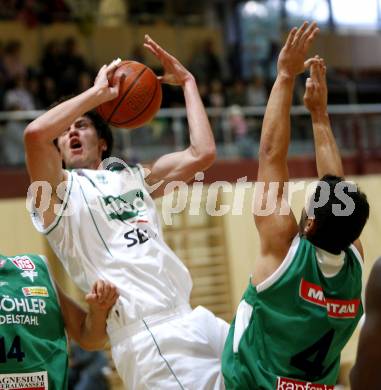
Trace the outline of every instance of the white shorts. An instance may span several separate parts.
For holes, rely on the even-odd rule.
[[[109,334],[112,350],[112,355],[118,372],[124,383],[125,388],[131,390],[161,390],[183,389],[198,390],[217,390],[225,388],[221,369],[221,357],[229,326],[226,322],[218,318],[208,310],[200,306],[192,311],[188,305],[184,305],[175,310],[147,318],[132,325],[121,328]]]

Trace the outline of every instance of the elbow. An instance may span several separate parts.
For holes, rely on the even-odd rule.
[[[208,168],[212,165],[213,165],[216,160],[217,156],[217,153],[215,148],[212,149],[206,153],[205,154],[203,157],[204,162]]]
[[[270,162],[278,160],[282,157],[282,155],[278,149],[273,145],[269,143],[261,143],[258,154],[258,157],[259,161],[266,162]]]
[[[200,165],[200,167],[204,170],[208,169],[209,167],[213,165],[216,160],[217,156],[216,150],[215,146],[208,149],[203,152],[199,159]]]
[[[36,126],[33,122],[27,126],[24,131],[24,140],[25,144],[30,144],[37,143],[41,142],[42,138],[43,131],[42,130],[39,126]]]
[[[274,158],[273,153],[272,147],[269,145],[260,145],[260,147],[258,153],[258,157],[259,161],[268,161]]]

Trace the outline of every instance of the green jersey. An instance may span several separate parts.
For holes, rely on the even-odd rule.
[[[67,389],[68,359],[67,342],[62,315],[56,292],[51,280],[47,266],[43,258],[37,255],[28,254],[11,257],[0,256],[0,389],[58,390]]]
[[[222,358],[222,368],[227,389],[285,389],[289,390],[294,389],[333,389],[338,377],[341,351],[352,334],[363,312],[361,300],[362,288],[362,266],[360,256],[353,246],[345,251],[344,263],[339,272],[331,277],[325,277],[320,269],[316,255],[316,248],[307,239],[296,237],[284,261],[274,274],[256,287],[250,283],[237,310],[236,315],[231,325]]]

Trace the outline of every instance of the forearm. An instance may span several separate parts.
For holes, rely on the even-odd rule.
[[[108,315],[108,311],[100,310],[95,311],[95,310],[90,309],[85,318],[83,319],[82,323],[78,342],[82,348],[89,350],[96,350],[103,349],[107,341],[106,324],[107,317]]]
[[[26,140],[28,139],[27,134],[37,137],[39,141],[44,140],[51,142],[59,136],[73,123],[75,119],[102,103],[102,92],[100,88],[92,87],[91,88],[80,94],[52,108],[40,116],[28,125],[26,132]]]
[[[290,140],[290,110],[292,102],[292,97],[295,78],[279,74],[272,89],[267,106],[263,122],[259,153],[259,165],[258,180],[266,180],[270,175],[272,180],[278,179],[287,180],[287,177],[277,178],[273,177],[272,173],[276,171],[279,172],[286,172],[287,168],[286,164],[288,148]]]
[[[330,174],[342,177],[344,173],[340,154],[334,137],[332,131],[328,114],[326,110],[322,111],[311,112],[313,130],[315,147],[317,170],[319,178],[329,173]]]
[[[183,89],[184,91],[189,129],[190,141],[190,151],[194,156],[203,158],[208,157],[214,161],[216,148],[214,138],[208,117],[199,93],[195,80],[192,78],[185,82]]]
[[[270,152],[277,155],[286,158],[288,147],[290,140],[290,111],[295,78],[282,75],[278,75],[271,92],[267,106],[263,122],[260,146],[260,151],[265,152],[266,156]]]

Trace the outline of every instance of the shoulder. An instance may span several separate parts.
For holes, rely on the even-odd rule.
[[[145,169],[141,164],[137,163],[138,164],[129,164],[128,166],[132,171],[133,172],[139,174],[143,179],[145,175]]]
[[[50,272],[49,265],[47,257],[41,254],[29,254],[30,259],[39,265],[39,266],[44,268],[49,274]]]

